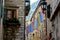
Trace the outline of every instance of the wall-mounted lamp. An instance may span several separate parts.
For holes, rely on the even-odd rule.
[[[47,2],[44,0],[42,0],[41,4],[41,8],[44,10],[48,9],[47,8]]]

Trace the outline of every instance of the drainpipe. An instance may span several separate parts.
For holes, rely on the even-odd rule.
[[[3,9],[4,5],[4,0],[0,0],[1,2],[0,1],[1,7],[1,11],[0,9],[1,13],[1,26],[0,29],[1,27],[0,32],[0,40],[3,40],[3,19],[4,7]]]

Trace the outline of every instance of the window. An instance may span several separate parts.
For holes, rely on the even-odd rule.
[[[15,17],[16,17],[16,10],[10,9],[6,9],[6,18],[9,19]]]
[[[7,15],[9,16],[6,17],[11,18],[10,15],[11,17],[11,11],[9,10]]]
[[[16,12],[15,14],[16,10],[12,10],[12,17],[16,17]]]
[[[52,31],[54,32],[55,31],[55,27],[54,20],[52,22]]]

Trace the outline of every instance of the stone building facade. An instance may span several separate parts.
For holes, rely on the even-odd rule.
[[[59,19],[60,15],[60,5],[59,7],[60,3],[60,0],[53,0],[49,1],[51,0],[45,0],[47,1],[47,5],[50,5],[50,10],[51,8],[50,13],[50,18],[47,18],[47,20],[49,23],[50,24],[46,26],[48,27],[47,30],[48,32],[46,33],[50,34],[51,38],[51,40],[60,40],[60,34],[59,36],[60,31],[59,27],[60,28],[59,24],[60,26],[60,20],[59,22],[60,18]],[[48,24],[48,23],[47,22],[47,24]]]
[[[19,21],[20,22],[20,25],[17,32],[17,31],[15,36],[17,37],[14,39],[13,40],[24,40],[24,17],[25,17],[25,11],[24,10],[25,10],[25,0],[4,0],[4,7],[8,13],[11,13],[12,12],[12,10],[15,10],[15,14],[14,14]],[[8,16],[7,16],[9,18],[11,17],[11,15],[9,16],[9,14],[8,14]],[[7,10],[8,10],[8,11]],[[11,11],[10,11],[11,10]],[[7,15],[7,14],[6,14]],[[3,26],[4,27],[4,26]]]

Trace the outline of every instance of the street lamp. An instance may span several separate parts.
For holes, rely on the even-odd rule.
[[[25,0],[25,16],[27,16],[30,10],[30,0]]]
[[[46,36],[47,34],[47,10],[46,12],[47,8],[47,4],[46,0],[42,0],[41,2],[41,6],[42,10],[45,15],[46,20],[45,18],[46,24]],[[46,38],[46,40],[47,40],[47,39]]]
[[[42,0],[41,4],[41,8],[44,10],[48,9],[47,8],[47,2],[44,0]]]

